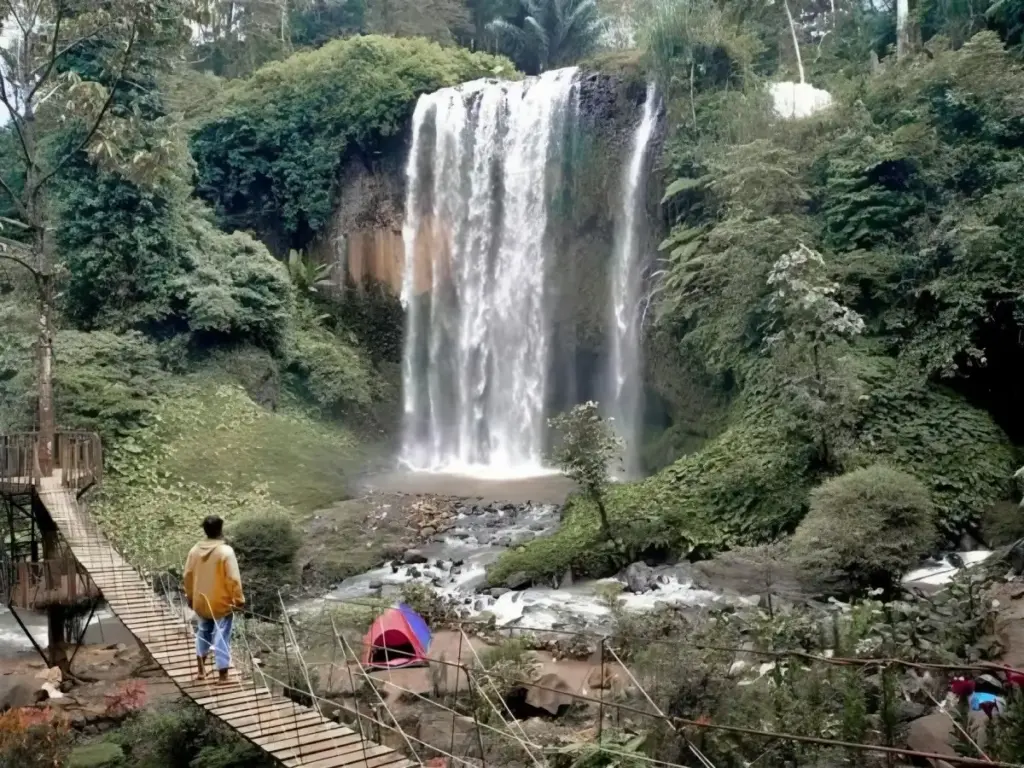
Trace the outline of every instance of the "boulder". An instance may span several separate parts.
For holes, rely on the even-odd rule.
[[[403,729],[425,744],[444,745],[445,751],[454,744],[454,754],[469,757],[479,757],[479,743],[477,737],[477,728],[473,718],[455,715],[432,708],[427,708],[409,715],[410,723],[401,722]]]
[[[694,586],[699,589],[750,596],[770,593],[782,597],[791,602],[805,602],[811,597],[801,585],[794,565],[775,556],[765,548],[738,548],[710,559],[694,563],[692,569]]]
[[[953,722],[945,712],[934,712],[910,722],[907,737],[907,745],[911,750],[942,755],[956,758],[957,754],[952,745],[955,735]],[[970,714],[970,722],[979,747],[985,749],[986,714],[973,710]],[[931,761],[932,765],[938,766],[938,761]]]
[[[416,549],[409,549],[404,552],[402,560],[406,564],[424,564],[428,562],[428,558],[420,551]]]
[[[1014,543],[1010,548],[1007,557],[1014,574],[1019,575],[1024,574],[1024,538]]]
[[[625,569],[624,576],[628,590],[636,594],[641,594],[654,589],[657,583],[657,576],[652,568],[645,563],[641,562],[634,562]]]
[[[529,706],[546,711],[550,714],[556,716],[564,712],[574,701],[572,687],[556,673],[548,673],[537,679],[534,685],[527,685],[526,702]]]
[[[46,699],[48,695],[42,691],[41,681],[28,676],[18,675],[5,675],[0,678],[0,712],[15,708],[28,707]]]
[[[506,577],[504,584],[505,587],[511,590],[523,589],[527,587],[532,583],[532,579],[528,573],[521,571],[519,572],[515,572]]]
[[[609,665],[593,667],[588,675],[587,686],[592,689],[606,689],[611,688],[611,685],[613,676],[611,667]]]

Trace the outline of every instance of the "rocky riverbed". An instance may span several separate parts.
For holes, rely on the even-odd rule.
[[[385,563],[344,580],[326,595],[326,600],[358,602],[366,599],[399,598],[404,585],[413,582],[427,586],[452,603],[464,618],[493,619],[497,627],[545,630],[600,631],[607,629],[612,616],[608,598],[618,590],[618,598],[627,610],[650,610],[660,603],[701,610],[716,605],[756,605],[767,590],[778,600],[796,602],[811,599],[790,568],[777,562],[770,563],[770,574],[758,551],[737,550],[699,563],[632,564],[614,578],[578,581],[568,572],[550,584],[533,584],[526,573],[513,573],[500,585],[488,585],[485,571],[503,552],[554,532],[560,523],[561,504],[521,499],[530,489],[520,484],[515,490],[515,502],[436,495],[393,495],[365,520],[368,528],[395,526],[398,517],[406,533],[402,544],[392,543],[386,548]],[[908,577],[908,581],[920,587],[933,587],[948,581],[959,568],[984,560],[986,552],[963,552],[925,563]],[[543,489],[550,492],[550,478]]]

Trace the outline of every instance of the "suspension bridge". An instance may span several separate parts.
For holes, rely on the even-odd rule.
[[[330,643],[343,651],[345,668],[357,667],[365,688],[378,700],[364,713],[356,697],[352,708],[317,694],[290,618],[256,617],[281,627],[283,647],[294,652],[299,681],[280,679],[264,668],[243,632],[238,633],[246,647],[235,654],[228,681],[198,680],[191,614],[172,586],[161,585],[123,558],[80,503],[82,496],[102,479],[102,452],[98,437],[90,433],[67,432],[56,435],[50,471],[41,470],[36,433],[0,436],[0,510],[5,513],[9,539],[0,578],[13,614],[16,608],[45,609],[49,612],[49,654],[36,647],[52,664],[71,663],[60,653],[66,641],[66,607],[84,600],[95,606],[101,598],[183,695],[287,768],[402,768],[437,764],[419,755],[441,755],[442,765],[486,768],[488,764],[483,734],[509,742],[535,768],[546,766],[545,746],[534,741],[501,696],[494,680],[546,690],[540,681],[502,680],[502,674],[484,670],[463,627],[459,627],[459,650],[456,660],[428,657],[432,668],[454,668],[457,700],[459,680],[465,680],[473,701],[485,704],[496,717],[484,723],[473,714],[477,748],[472,754],[454,754],[456,721],[466,714],[391,680],[372,678],[360,664],[358,653],[331,622]],[[601,642],[601,680],[606,679],[605,654],[614,673],[623,676],[644,701],[637,707],[564,689],[546,689],[598,709],[595,738],[598,752],[639,764],[683,768],[682,763],[658,759],[605,742],[601,735],[607,712],[648,720],[669,730],[692,765],[715,768],[685,732],[712,729],[766,739],[767,743],[794,742],[902,758],[915,757],[929,763],[1014,768],[1011,764],[991,760],[979,747],[977,757],[921,752],[889,745],[849,743],[824,738],[669,717],[657,705],[603,637]],[[451,717],[451,734],[441,745],[426,742],[402,729],[378,687],[420,700]],[[802,662],[876,666],[905,663],[897,659],[845,659],[817,657],[801,652],[766,652],[771,657],[795,656]],[[472,672],[462,659],[463,642],[477,660]],[[905,662],[909,665],[948,671],[968,668]],[[381,743],[385,731],[405,747],[399,749]],[[343,712],[353,724],[351,728],[335,719]],[[353,675],[352,694],[358,689]]]

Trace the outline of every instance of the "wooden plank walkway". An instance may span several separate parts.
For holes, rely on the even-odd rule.
[[[74,492],[62,486],[59,474],[39,481],[38,493],[74,555],[100,589],[109,607],[176,685],[187,696],[287,768],[406,768],[415,765],[399,752],[361,738],[358,733],[322,716],[318,711],[293,703],[233,669],[229,682],[197,681],[194,637],[191,623],[174,614],[167,604],[80,511]]]

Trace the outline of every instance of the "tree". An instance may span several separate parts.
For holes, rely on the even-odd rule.
[[[609,541],[616,542],[610,523],[605,502],[605,495],[609,480],[609,469],[612,462],[621,455],[622,440],[617,437],[606,420],[600,414],[598,405],[594,400],[575,406],[569,411],[549,420],[551,428],[559,432],[561,440],[552,458],[567,477],[576,482],[584,497],[596,505],[600,518],[602,530]]]
[[[594,48],[601,34],[603,26],[595,0],[520,0],[522,7],[522,18],[518,22],[496,17],[487,27],[496,36],[500,47],[526,71],[535,74],[550,68],[569,65],[583,57]]]
[[[181,33],[181,13],[174,0],[118,0],[80,3],[69,0],[0,0],[0,17],[13,31],[13,39],[0,53],[0,98],[17,150],[17,166],[12,182],[0,177],[0,193],[9,198],[15,216],[0,221],[10,235],[0,235],[0,258],[26,269],[34,280],[38,312],[36,351],[40,469],[47,474],[52,468],[56,421],[53,391],[54,304],[57,292],[58,269],[54,257],[50,192],[64,169],[83,152],[100,165],[121,168],[125,173],[142,176],[151,171],[154,155],[167,146],[156,136],[147,137],[143,147],[130,139],[140,134],[141,122],[136,112],[124,109],[117,101],[118,92],[125,87],[152,47],[166,42],[170,36]]]
[[[826,278],[824,261],[820,253],[802,244],[777,260],[767,279],[772,292],[768,304],[773,332],[766,340],[766,345],[780,363],[786,374],[786,383],[800,415],[816,426],[818,456],[824,468],[832,467],[836,462],[835,441],[846,404],[844,382],[837,377],[836,350],[862,333],[866,327],[860,315],[837,300],[839,285]]]
[[[369,0],[367,7],[367,22],[372,31],[399,37],[421,36],[443,43],[450,43],[465,36],[469,29],[471,21],[470,14],[463,0]]]

